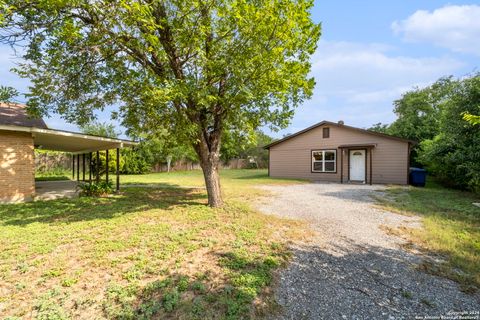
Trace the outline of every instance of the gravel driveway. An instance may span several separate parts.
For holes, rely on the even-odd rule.
[[[415,267],[424,258],[418,254],[406,251],[401,248],[403,240],[385,233],[380,226],[398,227],[402,225],[413,227],[422,227],[418,217],[407,217],[378,209],[373,206],[372,195],[382,196],[382,186],[327,184],[316,183],[290,186],[263,186],[274,195],[261,201],[257,208],[266,213],[291,218],[307,220],[317,235],[307,243],[300,243],[293,245],[294,258],[291,264],[280,273],[276,294],[276,299],[283,308],[281,313],[272,317],[274,319],[405,319],[435,317],[459,314],[451,312],[471,311],[480,311],[480,296],[462,293],[455,282],[418,271]]]

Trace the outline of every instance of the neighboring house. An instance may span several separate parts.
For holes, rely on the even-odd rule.
[[[408,184],[410,152],[411,147],[414,141],[344,125],[343,121],[335,122],[323,121],[308,128],[267,145],[265,148],[269,150],[269,176],[274,177],[307,179],[316,181],[369,183],[396,184]]]
[[[67,152],[72,154],[73,173],[77,172],[77,180],[79,180],[82,173],[85,181],[85,175],[92,158],[92,153],[100,150],[117,149],[126,146],[131,146],[137,144],[132,141],[95,136],[72,132],[49,129],[42,119],[33,119],[28,116],[24,105],[12,103],[0,103],[0,202],[15,202],[33,199],[35,192],[35,169],[34,148]],[[117,175],[117,190],[119,186],[118,173]],[[75,158],[77,163],[75,168]]]

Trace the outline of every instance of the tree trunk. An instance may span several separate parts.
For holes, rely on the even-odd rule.
[[[211,161],[205,161],[201,158],[200,162],[204,176],[208,197],[208,202],[209,206],[214,207],[220,207],[223,205],[223,201],[221,193],[220,180],[218,169],[219,160],[214,157],[208,157]]]
[[[221,193],[220,180],[218,169],[220,160],[220,152],[219,154],[220,144],[216,143],[212,146],[207,144],[205,139],[194,146],[194,148],[197,153],[203,173],[208,196],[208,205],[212,207],[220,207],[223,205],[223,201]],[[216,142],[219,142],[217,139]]]
[[[197,139],[193,146],[199,158],[201,167],[203,172],[208,196],[208,205],[211,207],[219,207],[223,206],[223,201],[221,191],[219,172],[221,138],[221,134],[223,129],[223,120],[221,116],[222,107],[216,106],[216,113],[214,117],[213,125],[207,125],[207,115],[203,114],[199,114],[198,117],[192,120],[202,125],[199,128]]]

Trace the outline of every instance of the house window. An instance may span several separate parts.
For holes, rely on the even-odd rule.
[[[330,134],[330,132],[329,128],[323,128],[323,138],[329,138]]]
[[[312,172],[332,172],[332,173],[336,172],[336,150],[312,150]]]

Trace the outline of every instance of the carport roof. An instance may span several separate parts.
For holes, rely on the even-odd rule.
[[[69,152],[78,154],[110,149],[120,148],[124,147],[137,145],[138,143],[130,140],[118,139],[104,137],[60,130],[47,129],[32,127],[9,125],[0,125],[0,130],[31,133],[33,137],[35,148],[50,150]]]
[[[19,132],[27,132],[32,134],[35,148],[76,153],[84,153],[103,150],[119,148],[135,145],[139,143],[129,140],[117,139],[99,136],[53,129],[48,128],[43,119],[31,117],[28,113],[25,105],[18,103],[8,103],[0,102],[0,130]]]

